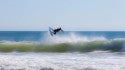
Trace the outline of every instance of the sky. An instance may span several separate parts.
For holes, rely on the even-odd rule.
[[[48,30],[48,27],[57,28],[57,27],[61,27],[66,31],[125,31],[125,0],[0,0],[0,31],[44,31]]]

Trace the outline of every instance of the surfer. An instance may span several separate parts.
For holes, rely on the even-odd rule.
[[[61,27],[56,29],[53,29],[49,27],[50,34],[53,36],[54,35],[56,35],[56,33],[62,31],[63,32],[62,28]]]

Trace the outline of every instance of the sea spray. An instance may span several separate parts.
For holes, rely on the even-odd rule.
[[[107,39],[102,36],[98,37],[93,37],[81,36],[76,34],[72,32],[73,33],[71,33],[67,35],[58,35],[52,36],[48,34],[45,34],[42,40],[42,42],[47,43],[74,43],[87,42],[98,40],[98,41],[101,40],[99,41],[105,40]]]

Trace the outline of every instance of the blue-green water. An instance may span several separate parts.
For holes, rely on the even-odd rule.
[[[46,37],[44,35],[49,33],[46,31],[0,31],[0,41],[4,41],[2,40],[7,41],[38,41],[42,39],[40,38]],[[57,34],[57,35],[61,35],[62,37],[62,35],[69,36],[71,32],[72,33],[75,33],[77,35],[89,37],[98,37],[102,36],[108,39],[123,38],[125,38],[125,31],[65,31],[67,32]]]
[[[79,31],[73,32],[67,31],[63,33],[58,33],[57,35],[53,36],[50,35],[49,32],[45,31],[0,31],[0,52],[11,52],[15,51],[22,52],[85,52],[98,51],[96,50],[103,51],[120,52],[124,52],[125,48],[125,32],[105,31]]]

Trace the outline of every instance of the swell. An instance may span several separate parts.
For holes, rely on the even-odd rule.
[[[67,42],[63,43],[55,43],[49,44],[45,43],[33,42],[0,42],[0,52],[14,52],[12,51],[21,52],[88,52],[100,50],[100,51],[104,51],[119,52],[124,52],[125,50],[125,39],[116,39],[112,40],[100,40],[88,41],[84,42],[72,43]]]

